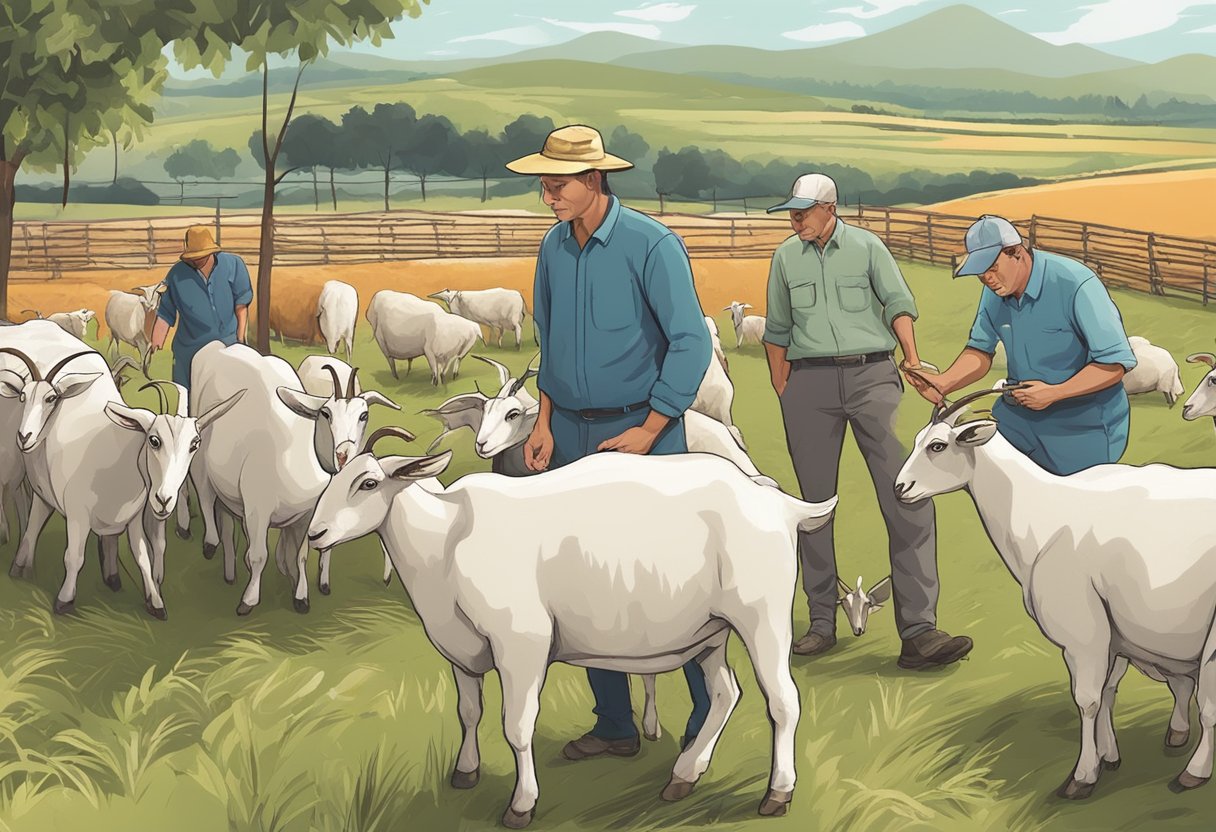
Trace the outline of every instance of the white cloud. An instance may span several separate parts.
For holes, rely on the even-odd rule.
[[[647,24],[613,23],[593,23],[565,21],[549,18],[540,18],[545,22],[551,25],[583,33],[602,32],[616,32],[654,40],[660,39],[661,32],[658,26]]]
[[[1213,25],[1190,31],[1189,34],[1207,34],[1216,33],[1216,24]]]
[[[998,13],[1001,16],[1023,13],[1027,11],[1026,9],[1018,8],[1003,11]]]
[[[440,56],[450,56],[458,54],[457,52],[450,50],[434,50],[426,52],[427,55]]]
[[[816,24],[795,31],[782,32],[783,37],[793,40],[807,42],[822,42],[853,38],[864,36],[866,33],[863,27],[857,23],[850,21],[843,21],[834,23]]]
[[[638,9],[619,11],[615,13],[616,15],[649,22],[672,23],[684,20],[696,9],[696,5],[684,5],[673,2],[662,3],[645,5]]]
[[[545,44],[549,42],[548,35],[538,26],[520,26],[474,35],[464,36],[450,40],[451,44],[478,41],[490,41],[503,42],[523,46],[536,46]]]
[[[865,8],[858,6],[833,9],[828,13],[846,15],[861,19],[867,19],[881,17],[896,11],[919,5],[927,0],[865,0]]]
[[[1216,6],[1216,0],[1154,0],[1146,3],[1142,0],[1105,0],[1081,8],[1085,13],[1066,29],[1057,32],[1035,33],[1037,37],[1057,45],[1073,43],[1092,44],[1111,43],[1168,29],[1180,21],[1187,10],[1194,8]]]

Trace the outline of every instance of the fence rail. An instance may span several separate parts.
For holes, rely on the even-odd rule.
[[[275,218],[275,263],[285,265],[329,265],[417,259],[532,256],[553,219],[520,213],[434,213],[407,211]],[[1079,259],[1095,271],[1108,285],[1208,302],[1216,293],[1216,241],[1181,237],[1038,215],[1012,221],[1032,246]],[[20,222],[15,225],[11,266],[14,280],[42,279],[69,271],[154,268],[171,264],[178,258],[186,228],[201,221],[195,217],[166,219],[77,222]],[[955,268],[964,249],[963,238],[974,217],[886,207],[860,206],[842,214],[847,221],[877,233],[897,257]],[[784,217],[736,217],[660,214],[660,220],[682,237],[692,257],[767,257],[791,232]],[[258,255],[260,216],[242,215],[226,217],[222,227],[222,246],[256,265]]]

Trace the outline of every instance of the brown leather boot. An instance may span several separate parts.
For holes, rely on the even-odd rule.
[[[793,646],[793,654],[805,656],[812,656],[825,653],[837,644],[837,637],[833,634],[822,634],[808,630],[806,634],[795,642]]]
[[[561,754],[568,760],[577,761],[607,754],[615,756],[632,757],[640,752],[640,738],[636,735],[631,738],[615,740],[606,740],[587,733],[581,737],[566,744]]]
[[[903,640],[903,647],[897,663],[901,669],[922,669],[943,666],[957,661],[969,653],[973,646],[972,640],[966,636],[953,637],[943,631],[935,629],[920,634],[910,639]]]

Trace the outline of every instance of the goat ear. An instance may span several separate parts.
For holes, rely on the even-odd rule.
[[[995,434],[997,430],[997,423],[992,420],[979,420],[967,423],[957,430],[955,440],[961,447],[976,447],[987,443]]]
[[[892,592],[891,576],[887,576],[871,588],[867,594],[876,608],[889,600]]]
[[[20,396],[26,381],[21,375],[14,371],[8,369],[4,369],[0,371],[0,397],[9,398],[16,398]]]
[[[139,408],[134,408],[115,402],[110,402],[105,405],[105,412],[112,422],[124,429],[146,433],[151,427],[156,416],[149,411]]]
[[[437,476],[446,469],[454,452],[449,450],[437,455],[422,457],[399,457],[400,462],[395,462],[391,470],[386,468],[385,472],[390,478],[398,480],[414,480]]]
[[[365,391],[358,396],[363,399],[369,406],[375,404],[384,405],[396,410],[401,410],[400,406],[377,391]]]
[[[167,289],[167,284],[163,283],[156,284],[155,292],[159,294],[163,294]]]
[[[247,391],[243,389],[239,390],[227,399],[221,402],[210,409],[197,418],[196,423],[196,428],[200,433],[214,423],[214,421],[225,413],[240,400]]]
[[[1213,368],[1216,368],[1216,356],[1211,353],[1195,353],[1187,356],[1185,360],[1190,363],[1203,363]]]
[[[747,309],[753,308],[751,304],[749,303],[744,303],[743,305],[742,303],[742,308]]]
[[[276,390],[278,397],[291,411],[304,418],[314,420],[318,418],[321,410],[330,397],[325,397],[313,395],[285,386],[279,386]]]
[[[58,380],[54,382],[54,386],[60,397],[64,399],[74,397],[84,392],[99,378],[104,374],[100,373],[72,373],[65,375]]]

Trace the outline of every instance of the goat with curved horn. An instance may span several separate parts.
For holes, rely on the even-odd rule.
[[[39,310],[24,309],[21,313],[25,314],[27,313],[35,315],[35,319],[41,320],[45,318]]]
[[[335,399],[339,399],[343,398],[342,391],[342,386],[335,365],[326,363],[323,367],[332,377],[333,389],[333,395]]]
[[[16,348],[10,347],[0,347],[0,353],[13,355],[24,362],[31,374],[30,380],[35,381],[42,381],[44,379],[33,360],[23,352]]]
[[[101,357],[104,362],[104,356],[95,350],[84,350],[72,354],[59,361],[45,376],[45,380],[49,382],[53,380],[60,370],[73,360],[79,357],[96,354]]]
[[[472,357],[485,363],[489,364],[495,368],[499,376],[499,388],[500,390],[507,385],[511,378],[511,373],[510,369],[501,363],[493,359],[477,354],[473,354]]]
[[[356,393],[356,381],[359,368],[357,367],[353,367],[349,377],[345,397],[347,400],[355,398]],[[337,388],[335,388],[335,393],[337,392]]]
[[[398,426],[389,425],[377,429],[367,438],[359,454],[373,453],[375,444],[382,439],[390,437],[396,437],[408,442],[414,441],[416,437],[408,431]]]
[[[509,391],[508,395],[514,396],[522,389],[527,380],[531,378],[539,375],[539,368],[528,367],[525,371],[512,385]]]
[[[171,382],[160,380],[151,380],[139,388],[140,392],[152,386],[156,389],[161,408],[161,414],[170,414],[167,397],[163,389],[163,385],[167,385]]]

